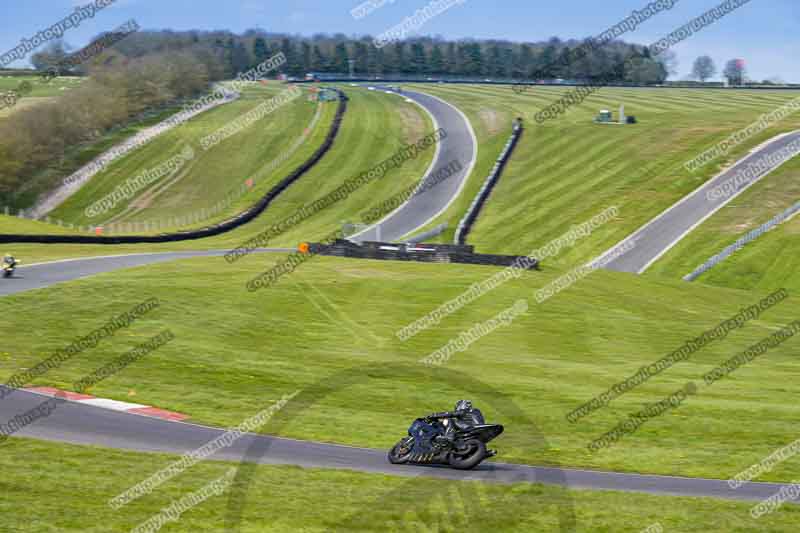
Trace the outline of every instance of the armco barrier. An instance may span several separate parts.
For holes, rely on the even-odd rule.
[[[347,109],[347,97],[340,89],[334,89],[339,95],[339,99],[337,111],[330,129],[323,143],[308,159],[272,188],[254,205],[233,218],[216,225],[196,230],[164,234],[144,236],[102,236],[80,235],[26,235],[0,234],[0,243],[35,243],[54,244],[59,243],[82,244],[130,244],[172,242],[199,239],[221,234],[232,230],[249,222],[263,213],[273,200],[310,169],[323,157],[332,146],[340,128],[341,122]]]
[[[503,151],[497,160],[492,170],[470,206],[466,214],[459,223],[455,233],[454,242],[457,244],[463,245],[482,208],[500,177],[504,168],[514,149],[523,131],[521,118],[516,120],[514,125],[511,137],[505,146]]]
[[[800,211],[800,203],[797,203],[761,226],[753,230],[719,253],[711,258],[702,265],[682,278],[686,281],[693,281],[706,272],[729,257],[749,243],[757,239],[770,230],[789,219]]]
[[[442,223],[432,229],[412,236],[406,239],[410,243],[422,243],[437,236],[446,231],[448,227],[448,223]]]
[[[366,241],[359,247],[368,250],[379,250],[388,247],[395,247],[400,246],[403,250],[407,249],[420,251],[424,251],[452,253],[474,253],[474,246],[470,245],[444,244],[429,243],[423,244],[412,244],[414,243],[399,244],[371,241]],[[339,243],[344,245],[349,244],[354,244],[349,241],[339,241]]]
[[[366,242],[360,245],[344,240],[338,240],[331,244],[310,243],[308,249],[311,254],[362,259],[406,261],[441,263],[455,263],[500,266],[511,266],[525,256],[516,256],[481,254],[474,253],[472,246],[432,244],[407,244]],[[529,265],[529,269],[539,269],[538,261],[525,258]]]

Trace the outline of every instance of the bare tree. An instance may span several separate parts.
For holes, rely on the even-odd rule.
[[[71,47],[60,40],[57,40],[46,46],[42,51],[34,53],[31,57],[31,64],[38,70],[42,71],[46,70],[50,67],[61,63],[66,58]]]
[[[695,79],[705,82],[716,75],[717,71],[715,63],[711,57],[707,55],[704,55],[697,58],[693,64],[692,75]]]
[[[728,61],[722,74],[727,78],[730,85],[742,85],[744,82],[746,73],[745,62],[741,59],[732,59]]]
[[[655,60],[662,65],[669,76],[677,75],[678,71],[678,66],[679,62],[677,58],[677,54],[672,50],[667,50],[655,56]]]

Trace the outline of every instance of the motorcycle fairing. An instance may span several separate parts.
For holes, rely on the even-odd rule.
[[[413,422],[408,431],[409,435],[414,438],[414,445],[412,449],[413,456],[424,456],[429,454],[433,454],[437,452],[433,445],[433,439],[442,432],[434,425],[428,423],[421,419],[418,419]]]

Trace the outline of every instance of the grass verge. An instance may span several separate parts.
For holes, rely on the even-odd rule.
[[[479,484],[474,482],[414,480],[371,474],[277,466],[255,466],[240,521],[242,532],[403,531],[559,531],[561,514],[570,512],[561,489],[545,486]],[[14,438],[3,447],[0,463],[5,473],[0,483],[4,496],[0,503],[4,527],[11,531],[51,532],[72,531],[91,533],[131,530],[171,504],[226,474],[231,464],[203,462],[142,498],[115,512],[106,502],[156,470],[166,467],[175,459],[166,455],[129,453],[98,448],[47,443]],[[611,492],[579,490],[565,493],[574,503],[575,530],[579,532],[638,532],[658,522],[665,531],[698,532],[743,532],[756,530],[773,533],[795,531],[800,508],[788,505],[756,522],[747,515],[752,503]],[[211,498],[184,513],[177,522],[168,523],[161,531],[223,531],[228,501],[236,486],[227,493]]]

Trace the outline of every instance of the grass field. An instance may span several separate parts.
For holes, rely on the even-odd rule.
[[[765,223],[800,200],[800,159],[794,159],[746,191],[698,227],[655,264],[647,275],[665,275],[676,278],[684,276],[747,233]],[[756,288],[763,290],[782,287],[795,290],[800,289],[800,269],[797,262],[798,233],[800,233],[800,219],[794,218],[746,247],[701,277],[697,282],[744,289]]]
[[[344,181],[370,169],[405,145],[432,131],[430,120],[414,105],[405,103],[395,96],[363,90],[353,90],[348,93],[351,98],[349,108],[334,146],[316,166],[276,199],[266,212],[248,225],[215,238],[164,245],[139,245],[135,246],[15,245],[14,250],[19,257],[29,257],[37,261],[70,257],[178,249],[197,249],[228,248],[238,245],[291,214],[297,209],[316,200],[341,185]],[[293,246],[302,241],[323,238],[341,226],[343,221],[359,221],[361,213],[402,191],[421,177],[433,157],[432,150],[398,168],[390,169],[384,178],[371,183],[313,216],[277,239],[269,246]],[[263,189],[259,189],[240,200],[239,207],[243,208],[251,203],[256,194],[263,193]],[[301,149],[286,165],[298,164],[303,156]],[[0,234],[6,231],[0,225]]]
[[[614,204],[622,215],[546,264],[543,272],[528,272],[442,320],[441,324],[401,343],[395,332],[498,271],[494,268],[314,258],[271,288],[248,294],[244,284],[284,256],[277,254],[254,255],[229,266],[222,258],[189,260],[117,272],[0,299],[0,313],[15,318],[0,350],[0,379],[6,379],[148,297],[159,296],[162,308],[33,382],[70,390],[73,382],[165,328],[177,339],[88,391],[99,397],[139,402],[189,414],[194,422],[232,426],[286,394],[303,391],[264,431],[290,437],[381,448],[390,446],[419,414],[447,409],[457,397],[470,396],[489,418],[510,428],[496,443],[503,461],[727,479],[797,439],[794,385],[800,373],[796,360],[800,339],[792,339],[712,386],[701,385],[703,374],[800,316],[795,296],[573,425],[564,418],[570,411],[781,286],[800,290],[797,273],[798,218],[769,234],[690,286],[679,278],[734,239],[796,201],[798,162],[791,162],[712,217],[643,276],[598,271],[542,304],[534,304],[534,291],[618,241],[761,141],[800,124],[796,116],[691,177],[681,165],[711,144],[796,95],[776,92],[697,93],[678,90],[655,93],[614,89],[599,93],[561,119],[539,126],[531,124],[470,240],[481,252],[528,252]],[[126,515],[115,515],[102,503],[124,487],[145,462],[155,470],[169,459],[12,439],[0,460],[35,465],[59,455],[58,467],[24,491],[27,472],[14,472],[0,484],[10,486],[7,515],[24,522],[17,508],[36,508],[42,530],[86,530],[86,516],[99,532],[108,524],[131,528],[180,495],[224,473],[225,465],[204,464],[157,496],[133,504]],[[350,88],[351,105],[333,149],[253,223],[220,237],[163,246],[6,246],[24,261],[157,250],[227,248],[237,245],[372,166],[432,129],[428,117],[396,96]],[[308,531],[335,530],[327,518],[346,516],[388,493],[360,529],[373,531],[384,519],[396,519],[420,487],[397,478],[260,466],[251,496],[253,503],[283,497],[279,506],[249,504],[246,515],[252,531],[284,530],[301,520]],[[604,493],[575,492],[580,531],[639,531],[658,521],[668,531],[793,531],[798,511],[790,507],[755,524],[748,517],[749,504]],[[421,87],[460,106],[473,122],[480,143],[479,164],[463,196],[436,222],[457,222],[506,139],[514,116],[530,114],[558,94],[550,88],[515,96],[509,88]],[[418,179],[431,160],[428,153],[308,219],[268,244],[277,247],[320,238]],[[647,404],[664,399],[689,381],[699,382],[700,393],[603,451],[590,453],[586,445]],[[442,368],[427,368],[417,362],[476,324],[488,320],[524,296],[532,303],[529,312],[458,353]],[[621,100],[641,124],[623,128],[591,125],[591,115],[601,107],[615,108]],[[222,496],[186,515],[174,530],[196,530],[221,517]],[[37,507],[88,477],[98,481],[85,492],[62,497],[66,507],[83,511],[73,515]],[[800,463],[793,458],[778,465],[759,480],[792,481],[800,477]],[[0,215],[0,231],[38,232],[42,224]],[[552,528],[554,517],[544,512],[525,519],[528,531]],[[533,426],[509,414],[504,397],[524,413]],[[268,186],[268,178],[240,200],[243,207]],[[506,502],[509,488],[485,487],[492,497]],[[536,487],[534,507],[556,490]],[[302,402],[320,391],[329,391],[315,402]],[[511,513],[501,502],[491,512]]]
[[[494,253],[526,253],[565,232],[570,226],[614,205],[620,208],[622,220],[599,234],[593,246],[564,256],[571,263],[589,260],[613,245],[720,171],[722,167],[742,157],[749,149],[780,133],[800,128],[800,113],[788,118],[732,151],[728,157],[716,161],[691,174],[682,165],[729,135],[800,95],[793,91],[713,91],[604,88],[557,119],[538,125],[533,116],[539,109],[557,100],[567,89],[536,87],[519,96],[508,87],[423,85],[414,88],[443,98],[464,110],[475,127],[480,146],[478,170],[472,175],[466,196],[431,225],[446,221],[454,229],[509,135],[512,118],[523,116],[527,128],[510,162],[467,241],[480,251]],[[628,127],[596,125],[591,121],[601,108],[616,110],[625,103],[627,115],[635,115],[640,124]],[[794,190],[787,186],[782,189],[780,201],[786,204]],[[494,123],[495,137],[490,135]],[[451,231],[444,239],[452,239]]]
[[[28,97],[51,97],[58,96],[70,89],[78,86],[83,82],[83,78],[64,76],[55,78],[47,82],[43,81],[41,77],[37,76],[0,76],[0,92],[15,90],[23,83],[27,82],[32,85],[32,89]]]
[[[31,84],[32,88],[29,93],[21,95],[20,99],[15,106],[0,109],[0,120],[8,116],[12,113],[18,112],[43,103],[50,101],[61,95],[66,91],[77,87],[84,81],[80,78],[76,77],[59,77],[54,79],[49,82],[43,82],[39,76],[0,76],[0,93],[5,93],[9,91],[17,90],[22,83],[27,82]]]
[[[68,176],[93,160],[101,154],[146,128],[157,124],[180,110],[180,106],[174,105],[167,105],[162,108],[149,110],[149,111],[124,123],[118,125],[96,139],[88,142],[77,144],[66,149],[61,160],[51,166],[41,170],[34,178],[35,185],[23,192],[22,196],[27,198],[28,204],[23,205],[33,205],[38,195],[45,191],[40,190],[44,185],[39,184],[57,184],[63,182],[64,178]],[[24,99],[18,105],[24,105]],[[69,224],[69,220],[62,223]]]
[[[575,424],[565,421],[567,412],[735,314],[742,307],[758,302],[758,292],[697,286],[690,292],[682,281],[659,281],[600,271],[540,305],[533,305],[527,314],[455,355],[446,367],[431,370],[415,363],[475,324],[489,319],[521,297],[532,299],[534,290],[555,279],[561,272],[530,273],[503,286],[404,343],[395,338],[395,331],[495,272],[493,268],[314,259],[270,289],[248,294],[243,285],[275,260],[258,255],[228,266],[221,258],[185,261],[114,273],[0,299],[0,314],[14,317],[15,330],[4,337],[0,376],[5,379],[21,368],[28,368],[78,334],[86,334],[150,295],[162,298],[162,308],[90,351],[37,379],[35,384],[69,388],[73,381],[166,327],[174,332],[176,340],[90,391],[97,396],[134,401],[190,414],[195,421],[219,425],[232,425],[257,411],[252,399],[271,401],[296,390],[310,390],[339,373],[355,368],[360,381],[336,391],[283,426],[281,435],[364,446],[385,447],[405,431],[406,424],[418,414],[448,408],[455,398],[469,393],[488,416],[514,427],[486,389],[462,390],[449,372],[461,372],[505,393],[532,419],[549,444],[532,447],[530,427],[510,431],[497,442],[503,460],[638,472],[715,477],[729,477],[797,438],[794,427],[797,416],[793,384],[800,373],[796,360],[797,339],[791,340],[711,387],[706,387],[679,408],[653,420],[612,447],[593,455],[586,446],[647,402],[657,402],[750,345],[797,318],[798,304],[791,298],[745,326]],[[765,478],[788,481],[800,475],[800,463],[787,460]]]
[[[574,516],[575,532],[636,533],[657,523],[666,531],[702,533],[710,531],[741,532],[757,530],[771,533],[796,531],[800,508],[790,505],[757,521],[748,516],[751,503],[583,490],[566,492],[546,485],[509,486],[429,480],[421,481],[385,476],[289,467],[260,466],[243,469],[250,474],[250,484],[233,484],[227,492],[211,498],[181,515],[179,523],[168,523],[161,531],[221,531],[228,525],[224,521],[230,500],[245,500],[240,521],[242,532],[329,531],[558,531],[561,522]],[[89,533],[130,530],[160,512],[163,508],[225,475],[234,464],[202,462],[144,497],[116,511],[107,506],[106,502],[175,459],[164,455],[140,454],[14,439],[3,446],[0,463],[5,473],[0,483],[5,495],[0,503],[4,526],[13,531],[79,531]],[[31,472],[37,477],[31,484]]]
[[[230,123],[281,92],[286,87],[272,86],[247,89],[239,100],[206,112],[114,162],[51,214],[55,217],[81,224],[106,224],[110,222],[163,221],[165,228],[167,218],[193,216],[204,210],[209,210],[251,178],[258,184],[257,190],[262,193],[280,179],[292,163],[307,157],[321,141],[327,131],[333,111],[327,105],[313,131],[308,132],[309,140],[300,151],[275,166],[269,164],[281,157],[310,125],[318,106],[305,100],[306,93],[283,106],[256,123],[207,151],[201,149],[200,140]],[[86,215],[85,210],[130,178],[156,168],[181,152],[190,146],[196,155],[178,169],[136,192],[131,199],[121,201],[107,212],[91,217]],[[233,212],[232,206],[226,206],[220,218]],[[253,201],[255,190],[248,200]]]
[[[317,115],[314,111],[315,107],[303,97],[292,103],[289,109],[279,109],[264,119],[271,127],[253,126],[260,134],[254,137],[247,131],[241,133],[245,139],[235,136],[204,154],[197,143],[199,139],[243,114],[277,92],[277,88],[249,90],[246,98],[202,115],[151,142],[114,162],[50,214],[53,220],[77,227],[101,224],[104,219],[117,218],[116,233],[131,231],[139,234],[178,230],[177,217],[183,217],[184,225],[202,226],[228,218],[250,205],[277,181],[308,157],[321,143],[328,131],[335,110],[330,106],[321,106]],[[167,176],[110,211],[99,216],[87,217],[84,210],[129,178],[156,167],[189,145],[194,146],[195,158],[173,175]],[[170,107],[109,133],[94,144],[82,147],[67,156],[67,163],[60,168],[63,175],[69,174],[98,155],[141,130],[164,120],[180,108]],[[246,186],[245,179],[235,175],[237,166],[248,165],[254,169],[248,176],[254,181],[251,187]],[[228,167],[221,153],[234,154],[232,166]],[[150,220],[149,232],[143,227],[129,224]],[[193,224],[189,222],[188,213],[201,219]],[[36,226],[36,233],[51,233],[42,226]],[[0,232],[7,231],[0,220]],[[212,216],[211,207],[218,208]],[[318,117],[312,123],[310,116]]]
[[[75,233],[66,227],[60,227],[54,224],[49,224],[45,222],[33,220],[0,214],[0,232],[4,233],[15,234],[70,234]]]
[[[721,286],[760,290],[783,287],[794,293],[800,292],[800,265],[797,260],[800,256],[800,220],[796,217],[753,242],[701,277],[697,282]]]
[[[713,162],[691,176],[682,164],[723,137],[757,119],[762,114],[797,96],[793,91],[717,91],[604,89],[561,118],[539,126],[532,121],[532,114],[560,93],[554,88],[537,88],[519,96],[506,87],[446,86],[409,87],[439,96],[463,109],[473,124],[480,145],[478,164],[460,198],[429,227],[447,221],[451,229],[438,240],[450,241],[455,228],[507,138],[514,116],[524,116],[528,128],[504,175],[469,238],[483,252],[524,253],[548,241],[613,204],[621,208],[621,220],[598,231],[589,245],[580,247],[560,258],[565,266],[588,260],[620,240],[754,146],[778,133],[800,127],[800,116],[792,116],[734,150],[729,157]],[[798,162],[791,162],[756,186],[704,224],[650,270],[677,279],[734,240],[747,229],[766,220],[796,200]],[[357,147],[358,163],[364,169],[382,157],[371,155],[408,122],[418,133],[419,111],[395,97],[347,88],[354,98],[350,113],[352,122],[375,116],[383,125],[346,142]],[[329,216],[318,216],[286,235],[278,244],[291,246],[302,240],[320,237],[328,233],[319,228],[358,218],[364,204],[374,194],[354,195],[355,201],[328,209]],[[320,171],[312,171],[314,187],[293,186],[290,197],[281,198],[259,222],[282,215],[317,193]],[[622,101],[641,123],[627,128],[591,124],[592,115],[601,107],[615,108]],[[325,159],[320,168],[359,172],[353,152],[339,145]],[[197,248],[224,246],[255,231],[255,224],[226,237],[179,246]],[[231,212],[242,209],[264,190],[258,187],[232,205]],[[341,175],[325,182],[335,186],[346,176]],[[177,198],[167,193],[162,200],[166,203]],[[81,192],[87,203],[90,196],[86,187]],[[411,165],[420,175],[425,166]],[[174,205],[163,209],[172,214]],[[234,183],[241,186],[241,175]]]

